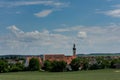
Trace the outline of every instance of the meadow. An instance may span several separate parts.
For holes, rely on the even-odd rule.
[[[120,80],[120,70],[112,69],[108,69],[104,70],[97,70],[83,71],[67,72],[19,72],[5,73],[1,73],[0,76],[0,80]]]

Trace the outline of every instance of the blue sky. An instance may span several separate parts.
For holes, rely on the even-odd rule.
[[[120,18],[120,1],[118,0],[0,0],[0,55],[7,54],[51,54],[49,53],[56,54],[61,54],[72,55],[72,51],[73,43],[75,43],[77,48],[77,54],[84,53],[84,54],[91,53],[116,53],[120,52],[120,22],[119,24]]]

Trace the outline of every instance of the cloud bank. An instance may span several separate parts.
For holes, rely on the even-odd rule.
[[[82,53],[82,52],[86,53],[91,52],[115,52],[119,51],[120,38],[119,35],[120,37],[119,31],[120,33],[120,29],[119,25],[111,24],[113,25],[105,26],[80,26],[80,25],[67,28],[61,29],[63,28],[55,29],[50,31],[46,30],[40,31],[36,30],[34,31],[26,32],[20,29],[16,26],[14,25],[7,28],[10,32],[7,36],[0,36],[0,49],[3,54],[5,53],[12,54],[36,54],[53,53],[57,53],[72,54],[72,47],[73,43],[76,43],[77,47],[77,52]]]

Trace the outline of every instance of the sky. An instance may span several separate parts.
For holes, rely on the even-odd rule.
[[[72,51],[73,45],[75,42],[77,50],[77,54],[101,53],[120,53],[120,0],[0,0],[0,55],[16,54],[23,55],[28,55],[53,54],[59,54],[72,55]]]

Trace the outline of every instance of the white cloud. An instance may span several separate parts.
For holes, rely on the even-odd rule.
[[[34,14],[35,16],[40,17],[45,17],[52,13],[54,11],[50,9],[48,10],[44,10],[40,12]]]
[[[24,6],[22,7],[27,6],[32,6],[37,5],[41,7],[41,5],[44,9],[44,10],[40,12],[34,13],[35,16],[40,17],[45,17],[52,13],[53,11],[63,9],[61,8],[67,7],[69,7],[67,6],[71,3],[67,2],[63,2],[59,0],[25,0],[19,1],[15,0],[17,1],[0,1],[0,7],[4,7],[2,8],[7,7],[13,8],[14,7],[19,7]],[[51,9],[46,10],[45,11],[45,6],[49,7]],[[21,12],[19,11],[14,12],[17,14],[21,14]]]
[[[22,31],[14,25],[11,26],[10,25],[7,29],[11,30],[12,33],[14,33],[14,35],[18,36],[16,35],[20,34],[25,33]]]
[[[23,6],[37,5],[51,6],[59,7],[63,6],[61,7],[68,5],[68,3],[64,3],[54,0],[35,0],[33,1],[29,0],[25,0],[23,1],[7,1],[3,2],[5,1],[0,2],[0,7],[10,7]]]
[[[10,26],[7,28],[10,29],[12,31],[20,31],[20,29],[19,29],[14,25]]]
[[[87,33],[85,32],[80,32],[82,31],[78,32],[78,38],[82,39],[87,38]]]
[[[99,52],[102,50],[103,52],[108,51],[108,52],[112,50],[114,52],[118,52],[119,50],[120,39],[119,35],[120,37],[119,31],[120,33],[120,25],[112,24],[108,26],[75,26],[67,28],[64,29],[68,30],[70,31],[64,32],[59,33],[59,34],[53,30],[53,34],[52,31],[45,30],[41,31],[36,30],[34,31],[27,32],[23,31],[14,25],[7,28],[13,33],[6,36],[0,36],[0,50],[4,52],[2,53],[11,53],[20,54],[24,53],[29,54],[34,54],[53,53],[61,53],[71,54],[72,52],[72,44],[75,43],[77,47],[78,53],[85,52],[83,53],[94,52]]]
[[[113,9],[115,10],[111,10],[103,12],[104,14],[110,16],[118,18],[120,18],[120,9]]]
[[[29,32],[25,32],[20,29],[14,25],[13,26],[9,26],[7,29],[11,31],[12,34],[9,33],[8,36],[5,36],[1,37],[0,35],[0,49],[2,53],[0,54],[5,54],[3,53],[8,54],[36,54],[51,53],[60,53],[59,49],[60,50],[63,51],[60,49],[65,49],[69,47],[70,47],[69,44],[69,39],[71,39],[67,36],[61,34],[51,33],[50,31],[46,30],[41,31],[41,32],[37,30]],[[64,44],[64,48],[63,47]]]
[[[80,30],[83,26],[76,26],[72,27],[69,27],[65,28],[55,29],[52,31],[59,32],[65,32],[76,31]]]
[[[38,45],[44,45],[42,46],[47,45],[59,44],[57,45],[62,44],[68,39],[68,37],[60,34],[53,34],[48,31],[49,30],[45,30],[42,32],[40,32],[36,30],[37,31],[28,32],[24,32],[16,27],[17,26],[11,26],[7,28],[11,31],[12,31],[12,32],[15,36],[14,37],[16,41],[23,43],[32,43]]]
[[[79,37],[81,39],[85,38],[88,39],[88,42],[92,41],[94,44],[100,44],[107,43],[105,44],[109,43],[108,44],[114,41],[115,39],[115,41],[119,41],[120,40],[119,35],[120,28],[119,25],[111,24],[112,25],[104,26],[75,26],[68,28],[64,28],[63,31],[64,29],[68,31],[64,31],[67,32],[70,34],[70,33],[74,33],[77,32],[77,37]],[[57,31],[58,30],[59,33],[59,30],[63,30],[62,29],[56,29],[53,31]],[[60,31],[63,33],[65,32]],[[74,36],[76,35],[71,35]]]
[[[105,15],[117,18],[120,18],[120,4],[115,4],[117,5],[113,5],[109,8],[113,8],[108,10],[102,11],[99,9],[96,10],[96,13],[104,14]],[[115,1],[113,0],[106,0],[109,1]]]
[[[67,29],[56,29],[53,31],[58,32],[67,32],[71,30]]]

